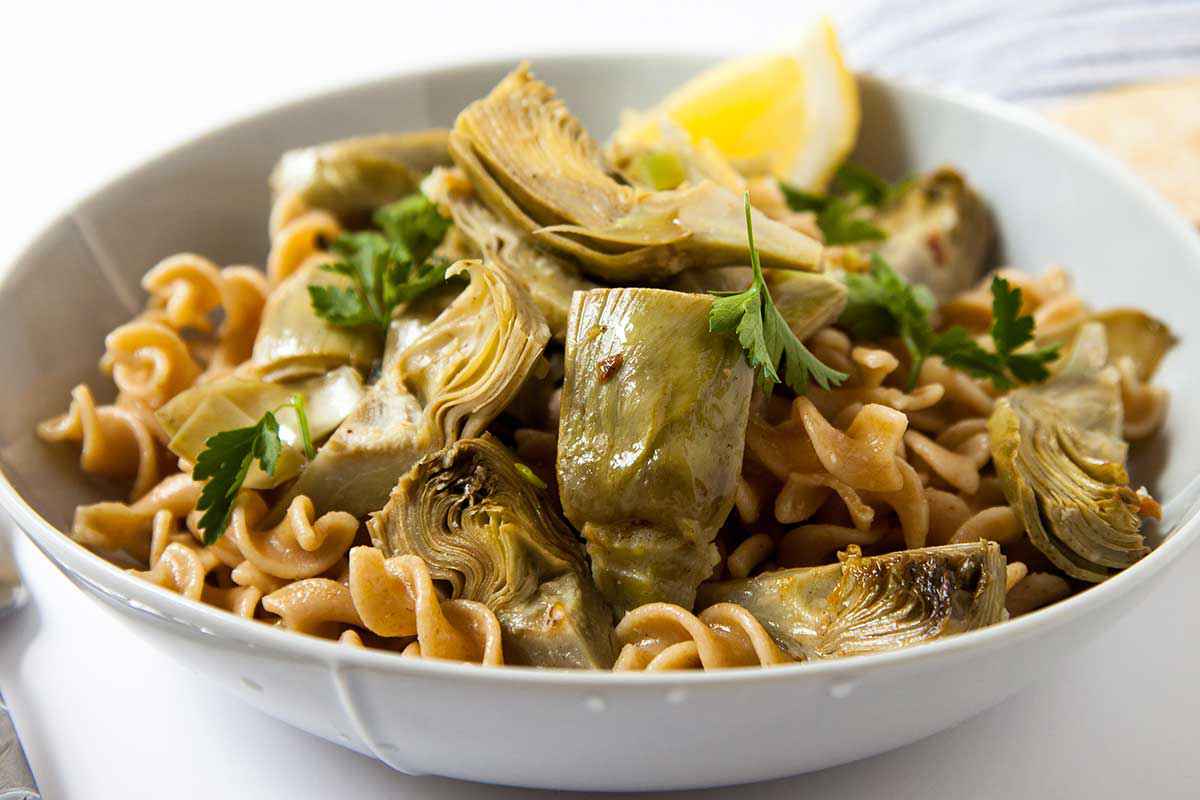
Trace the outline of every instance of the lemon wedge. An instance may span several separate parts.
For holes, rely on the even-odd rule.
[[[791,52],[764,54],[724,62],[690,80],[647,113],[626,113],[613,140],[653,147],[661,140],[663,118],[685,131],[695,142],[706,140],[745,174],[768,173],[808,191],[823,191],[834,172],[854,147],[860,122],[860,105],[856,81],[845,65],[834,28],[828,20],[820,20]]]

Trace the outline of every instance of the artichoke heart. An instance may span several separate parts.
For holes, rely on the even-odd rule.
[[[329,435],[354,409],[365,393],[362,377],[351,367],[341,367],[321,375],[288,383],[269,381],[255,375],[253,370],[243,369],[233,375],[199,384],[179,394],[156,412],[156,417],[169,439],[168,448],[178,457],[194,463],[205,448],[210,437],[227,430],[255,425],[266,412],[274,412],[280,427],[280,437],[284,446],[273,473],[268,476],[256,463],[251,466],[244,485],[256,489],[273,488],[296,476],[304,465],[301,425],[294,409],[287,405],[294,395],[303,398],[310,436],[317,442]]]
[[[490,209],[478,200],[465,176],[458,169],[436,169],[422,184],[422,190],[430,199],[449,212],[458,231],[475,245],[481,253],[493,260],[504,264],[522,281],[545,318],[555,339],[563,341],[572,293],[595,288],[596,284],[583,278],[575,266],[563,259],[536,247],[527,234],[493,214]]]
[[[671,191],[648,191],[620,183],[611,177],[597,144],[547,85],[533,78],[524,64],[499,83],[488,97],[471,104],[459,116],[450,137],[450,154],[472,182],[480,198],[498,215],[531,235],[542,246],[577,259],[586,272],[610,283],[661,282],[686,268],[748,262],[744,207],[736,194],[706,179]],[[819,271],[823,247],[813,239],[755,212],[753,224],[757,248],[765,266]]]
[[[863,557],[857,546],[851,546],[838,564],[779,570],[744,579],[705,584],[699,589],[698,608],[728,601],[745,607],[758,619],[783,649],[800,660],[815,660],[893,650],[1000,622],[1004,618],[1005,560],[996,542],[979,541]]]
[[[426,562],[433,577],[449,584],[451,597],[481,601],[496,613],[503,632],[506,661],[533,666],[607,669],[613,662],[612,613],[592,582],[583,549],[572,531],[553,509],[549,498],[522,473],[510,455],[496,440],[486,437],[460,441],[419,461],[398,482],[384,508],[367,522],[374,544],[388,555],[416,554]]]
[[[318,316],[314,310],[308,289],[309,285],[348,287],[352,286],[351,278],[321,269],[321,261],[313,260],[302,266],[271,293],[264,308],[262,319],[253,347],[251,361],[267,378],[282,380],[319,374],[346,364],[366,373],[380,357],[380,340],[374,332],[365,328],[338,327]]]
[[[764,271],[764,276],[774,304],[794,334],[802,341],[839,317],[847,302],[847,290],[844,282],[825,274],[785,270],[772,269]],[[738,292],[747,289],[752,281],[752,270],[748,267],[722,267],[684,272],[673,279],[669,288],[692,292]]]
[[[297,196],[307,207],[328,210],[347,224],[353,225],[361,222],[377,208],[415,191],[422,177],[436,167],[450,164],[447,146],[449,132],[443,129],[406,133],[392,133],[346,139],[290,151],[284,154],[272,172],[270,183],[275,197],[287,194]]]
[[[575,294],[568,329],[558,445],[557,476],[564,513],[585,537],[596,583],[618,613],[648,602],[667,601],[690,608],[698,584],[709,575],[718,558],[712,540],[731,509],[742,457],[753,375],[736,340],[708,332],[711,297],[649,288],[596,289]]]
[[[345,422],[337,429],[294,485],[289,498],[301,494],[309,496],[318,514],[339,509],[361,517],[382,507],[397,480],[419,459],[459,439],[478,436],[515,396],[536,364],[549,337],[546,323],[521,284],[501,266],[489,261],[462,261],[450,268],[448,275],[467,273],[471,282],[435,320],[413,337],[392,335],[388,344],[404,348],[385,354],[381,375]]]
[[[982,277],[995,236],[994,223],[983,201],[956,170],[945,166],[921,177],[881,210],[873,221],[888,235],[877,251],[892,268],[910,283],[924,284],[932,291],[938,303],[946,302],[959,293],[970,289]]]
[[[1104,328],[1098,322],[1084,325],[1056,375],[1043,384],[1019,389],[998,401],[988,423],[992,454],[1007,499],[1028,532],[1031,542],[1066,574],[1084,581],[1099,582],[1137,561],[1149,551],[1140,532],[1142,510],[1148,498],[1130,488],[1126,471],[1127,445],[1122,438],[1123,413],[1118,373],[1114,367],[1106,367],[1107,349]]]
[[[1126,357],[1132,359],[1137,377],[1142,381],[1149,381],[1155,373],[1162,358],[1174,347],[1178,340],[1166,323],[1140,309],[1132,308],[1113,308],[1093,313],[1068,326],[1043,331],[1040,327],[1037,336],[1039,345],[1055,341],[1070,342],[1077,336],[1081,328],[1089,322],[1095,322],[1104,326],[1108,348],[1108,363],[1116,364]]]

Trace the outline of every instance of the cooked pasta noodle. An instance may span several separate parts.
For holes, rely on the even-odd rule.
[[[426,658],[448,659],[495,665],[503,664],[500,626],[495,614],[484,604],[468,600],[440,600],[425,563],[417,556],[396,556],[386,559],[380,551],[371,547],[356,547],[350,553],[349,590],[364,627],[381,636],[416,636],[415,649],[406,652]]]
[[[696,615],[679,606],[665,603],[652,603],[632,610],[626,614],[615,631],[621,650],[613,669],[617,671],[651,671],[724,668],[743,666],[772,666],[793,661],[775,643],[755,617],[742,607],[729,603],[716,604]]]
[[[277,286],[311,258],[325,258],[325,247],[341,233],[341,225],[331,213],[317,210],[303,213],[288,222],[273,233],[267,261],[267,276],[271,286]]]
[[[106,351],[100,362],[101,368],[112,376],[115,384],[122,394],[138,400],[153,409],[161,406],[176,394],[190,386],[201,373],[201,368],[193,358],[188,346],[178,333],[165,324],[149,319],[139,319],[119,327],[106,337]]]
[[[131,498],[136,500],[150,490],[160,477],[159,449],[153,434],[140,415],[129,409],[114,405],[97,406],[89,388],[82,384],[72,389],[70,406],[65,414],[38,424],[37,434],[47,442],[71,442],[80,444],[80,466],[85,472],[116,478],[132,478]]]

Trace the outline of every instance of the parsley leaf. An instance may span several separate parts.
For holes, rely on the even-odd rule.
[[[780,186],[790,208],[795,211],[813,211],[817,213],[817,223],[828,245],[840,245],[868,241],[878,241],[886,238],[886,234],[863,214],[866,209],[886,205],[908,188],[909,181],[891,184],[864,167],[846,161],[838,169],[833,178],[829,195],[820,195],[804,191],[781,182]]]
[[[192,473],[194,480],[207,480],[197,504],[197,510],[205,511],[199,522],[205,546],[213,544],[223,535],[228,526],[233,505],[255,459],[268,475],[274,474],[283,445],[279,432],[279,423],[273,412],[267,411],[255,425],[222,432],[209,437],[205,443],[206,447],[197,458]],[[305,456],[310,459],[316,457],[302,395],[296,394],[283,407],[292,407],[298,417]]]
[[[388,239],[405,247],[410,261],[417,264],[424,263],[442,241],[452,222],[440,215],[435,204],[419,192],[376,209],[373,219],[375,225],[380,228]]]
[[[256,425],[218,433],[206,440],[206,449],[198,456],[193,471],[193,479],[206,481],[196,508],[205,512],[199,522],[205,546],[213,544],[222,536],[228,526],[233,504],[255,459],[266,473],[273,474],[282,448],[277,420],[272,412],[266,412]]]
[[[410,301],[441,284],[449,264],[431,256],[444,237],[451,224],[424,195],[418,193],[377,209],[373,219],[383,232],[371,231],[343,234],[334,241],[331,248],[340,258],[321,269],[350,277],[353,287],[310,285],[308,289],[312,306],[317,315],[334,325],[345,327],[373,326],[386,329],[395,306]]]
[[[843,382],[849,376],[827,366],[809,351],[791,330],[773,302],[765,280],[758,252],[754,243],[749,196],[747,192],[744,200],[749,254],[753,272],[753,280],[749,288],[741,292],[719,294],[714,300],[709,317],[710,332],[735,333],[744,351],[748,363],[755,371],[759,388],[769,393],[777,383],[784,382],[798,393],[804,391],[811,376],[823,389]],[[783,377],[779,377],[781,358]]]
[[[825,243],[829,245],[841,245],[864,241],[878,241],[886,238],[886,234],[879,228],[864,217],[855,215],[863,206],[853,198],[832,198],[817,214],[817,224],[824,235]]]
[[[879,255],[873,255],[869,273],[847,275],[848,303],[838,322],[857,339],[876,340],[890,336],[900,337],[912,359],[907,385],[914,386],[924,361],[931,355],[940,356],[948,366],[991,381],[1000,390],[1010,389],[1017,383],[1038,382],[1048,377],[1047,365],[1058,356],[1058,346],[1020,352],[1014,351],[1034,340],[1034,321],[1031,315],[1020,315],[1021,292],[998,275],[992,280],[993,316],[991,335],[995,347],[994,351],[985,350],[963,327],[955,326],[941,333],[935,333],[929,318],[935,302],[925,287],[909,285]]]

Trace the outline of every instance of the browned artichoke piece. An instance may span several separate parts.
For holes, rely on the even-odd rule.
[[[448,132],[445,128],[406,133],[391,133],[346,139],[290,151],[284,154],[272,172],[270,182],[274,196],[290,194],[299,198],[306,207],[328,210],[348,224],[357,224],[377,208],[415,191],[422,177],[435,167],[449,165]]]
[[[470,105],[459,115],[450,138],[450,154],[467,175],[482,201],[501,217],[533,236],[541,245],[577,259],[586,272],[609,282],[661,282],[686,268],[748,262],[744,212],[741,199],[730,191],[707,180],[671,191],[648,191],[619,183],[610,176],[598,146],[547,85],[533,78],[524,64],[504,78],[488,96]],[[822,248],[816,241],[754,211],[755,241],[764,265],[819,271]]]
[[[471,281],[445,310],[413,337],[394,334],[388,344],[401,350],[385,353],[382,374],[350,416],[342,423],[296,482],[289,496],[308,495],[319,513],[339,509],[361,517],[382,507],[395,483],[418,459],[456,440],[480,435],[516,394],[538,361],[550,332],[523,286],[501,266],[490,262],[463,261],[451,268],[449,274],[466,273]]]
[[[618,614],[647,602],[664,601],[690,607],[698,584],[709,575],[718,558],[712,539],[730,511],[742,456],[753,376],[735,339],[708,332],[709,296],[645,288],[622,288],[575,293],[569,324],[558,443],[557,473],[563,510],[586,540],[596,582]]]
[[[1043,384],[1019,389],[998,401],[988,424],[993,458],[1008,501],[1024,525],[1033,544],[1064,572],[1080,580],[1099,582],[1140,559],[1148,552],[1139,528],[1146,498],[1130,488],[1126,470],[1127,446],[1121,436],[1123,414],[1118,373],[1114,367],[1106,367],[1107,351],[1103,326],[1091,322],[1082,328],[1057,374]]]
[[[838,318],[846,304],[847,291],[844,283],[825,274],[773,269],[763,272],[775,305],[795,335],[803,340]],[[723,267],[710,269],[692,270],[682,273],[672,280],[670,288],[688,292],[741,291],[749,287],[752,280],[752,270],[748,267]]]
[[[984,273],[987,259],[995,238],[994,223],[984,203],[959,172],[949,167],[942,167],[919,178],[894,200],[879,211],[874,221],[888,236],[878,247],[879,254],[901,275],[911,283],[925,284],[940,304],[975,285]]]
[[[596,284],[582,277],[573,263],[535,246],[530,236],[509,222],[500,218],[478,199],[466,177],[458,169],[436,169],[422,185],[422,191],[454,220],[456,229],[487,257],[505,265],[522,281],[549,325],[553,337],[560,342],[564,337],[572,293],[595,288]]]
[[[1004,616],[1005,560],[996,542],[979,541],[863,557],[855,545],[841,557],[841,564],[780,570],[748,578],[701,585],[697,604],[701,608],[725,601],[747,607],[787,652],[801,660],[834,658],[897,649],[1000,622]]]
[[[434,578],[447,582],[451,596],[483,602],[496,613],[504,633],[504,651],[507,663],[552,667],[609,668],[613,662],[612,613],[592,582],[581,542],[553,509],[552,502],[497,441],[488,437],[463,440],[421,460],[399,480],[384,508],[367,522],[374,543],[388,555],[415,554],[425,560]]]

